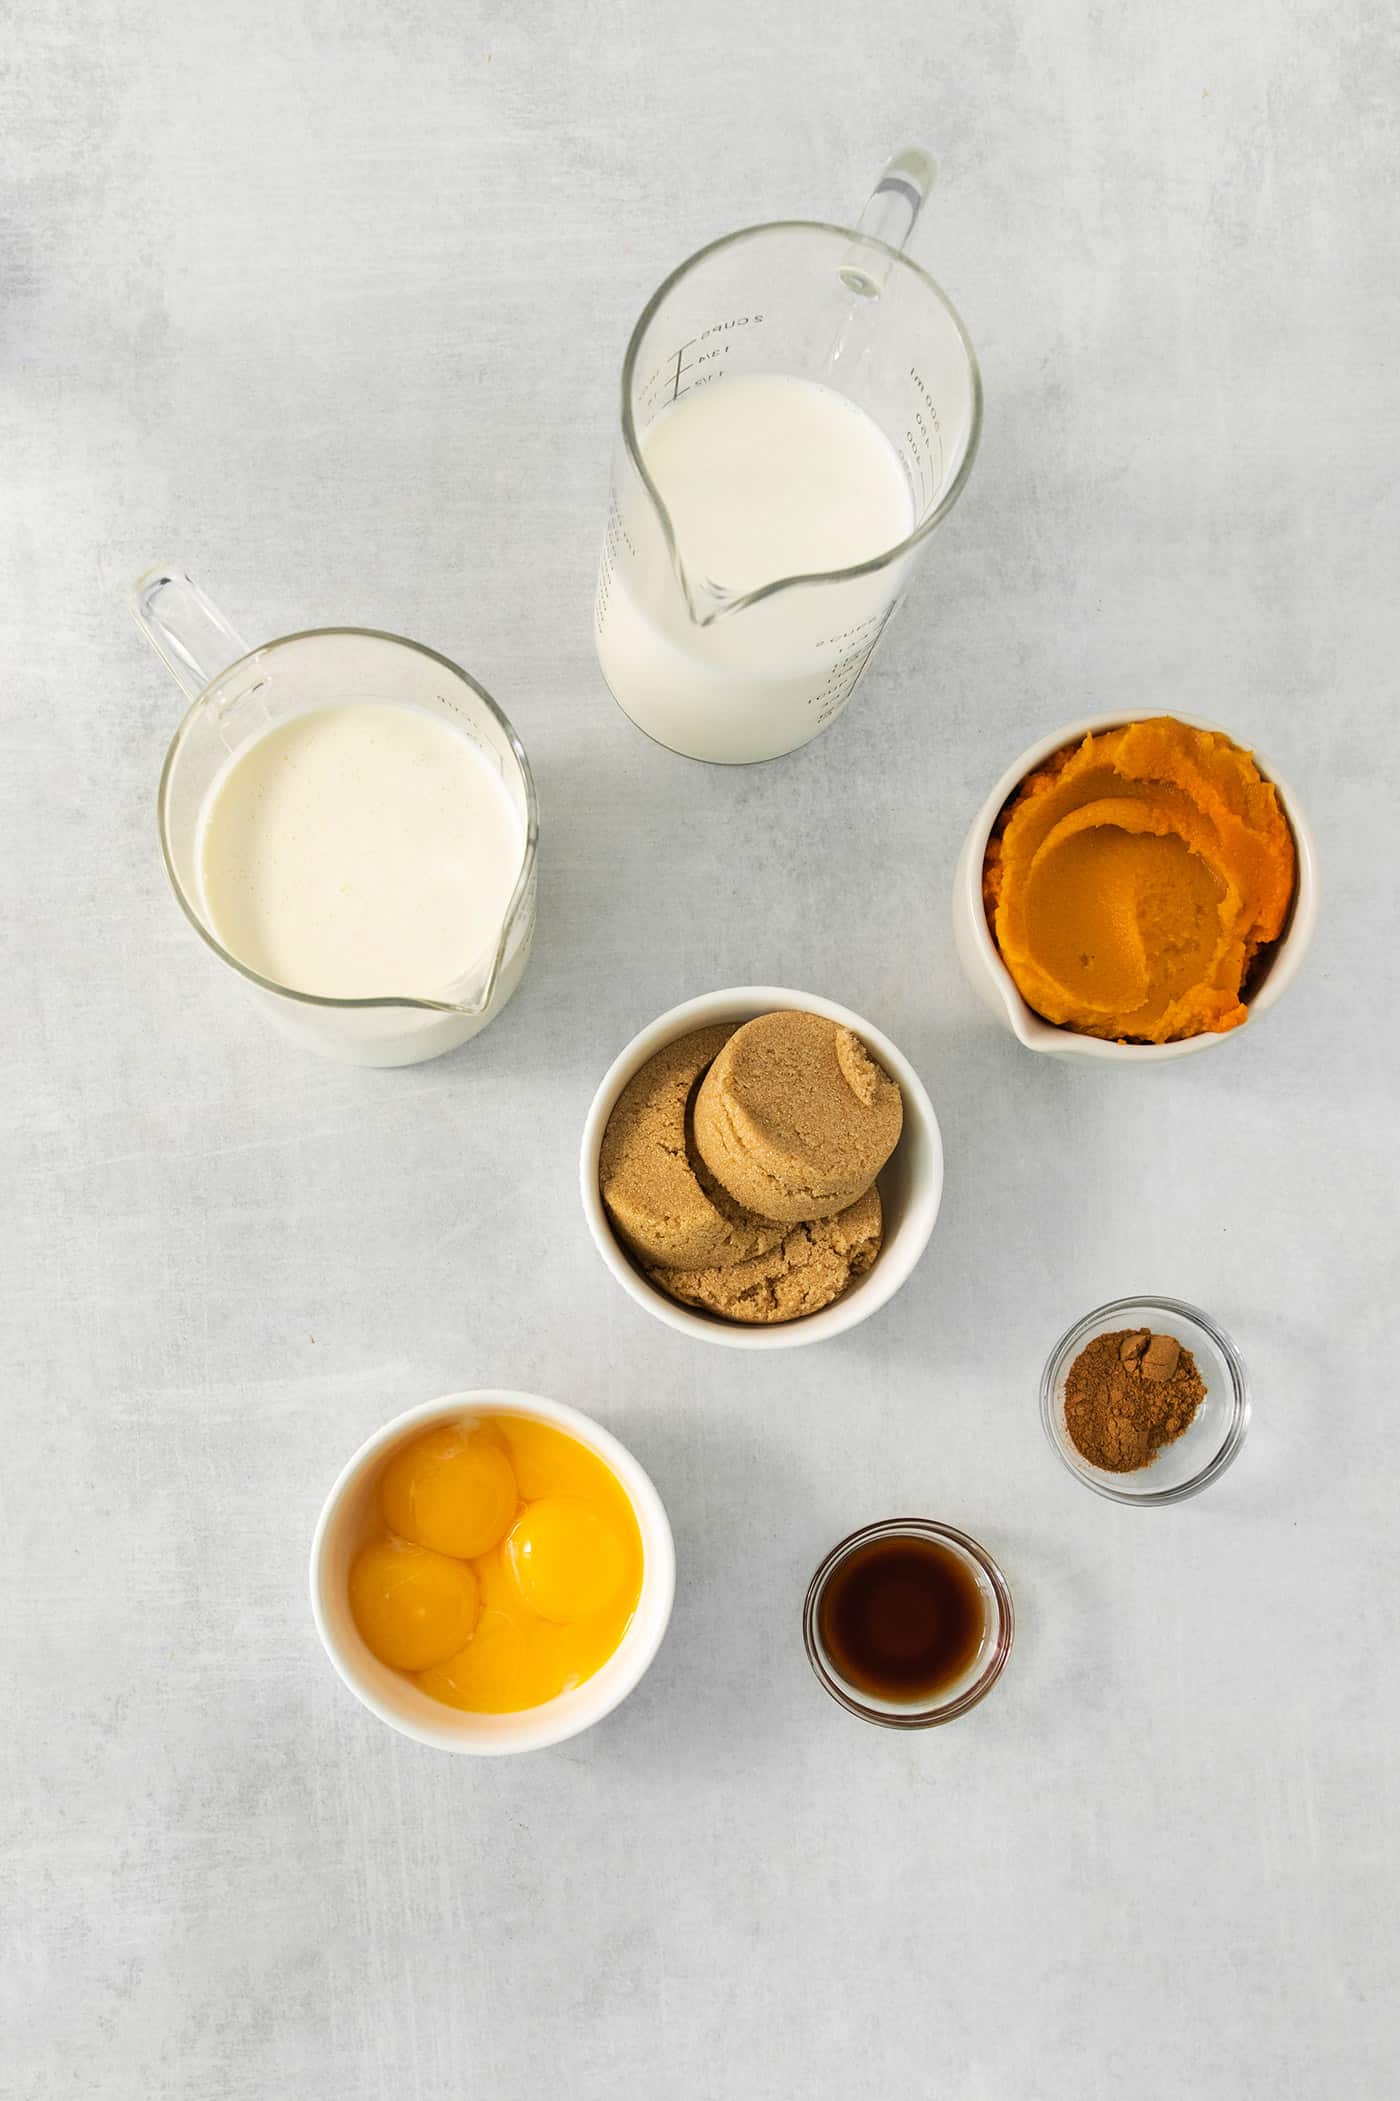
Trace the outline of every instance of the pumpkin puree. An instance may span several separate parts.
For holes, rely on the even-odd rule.
[[[1250,754],[1223,736],[1163,716],[1089,736],[1077,747],[1065,747],[1024,780],[998,821],[984,863],[984,909],[1002,957],[1026,1003],[1051,1022],[1106,1039],[1158,1043],[1235,1028],[1248,1018],[1241,991],[1259,949],[1278,937],[1293,893],[1296,850],[1274,786],[1263,780]]]

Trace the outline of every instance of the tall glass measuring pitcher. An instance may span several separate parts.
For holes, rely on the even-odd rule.
[[[533,937],[538,816],[531,769],[517,735],[489,695],[464,671],[432,650],[388,633],[352,628],[309,630],[249,648],[181,568],[162,565],[139,579],[128,601],[138,626],[191,703],[168,749],[157,798],[161,844],[174,895],[210,952],[240,976],[279,1028],[310,1049],[359,1066],[399,1066],[432,1058],[469,1040],[502,1010],[523,976]]]
[[[682,264],[655,293],[634,328],[623,365],[621,419],[594,615],[598,660],[615,699],[636,725],[665,746],[698,759],[734,764],[776,757],[812,739],[844,709],[932,532],[956,502],[971,469],[981,426],[981,385],[975,355],[959,318],[937,285],[901,252],[935,174],[931,157],[912,149],[891,161],[856,228],[796,221],[761,225],[716,241]],[[769,485],[755,491],[750,469],[763,460]]]

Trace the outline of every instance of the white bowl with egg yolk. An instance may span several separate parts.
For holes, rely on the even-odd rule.
[[[699,1340],[739,1349],[766,1350],[796,1347],[828,1339],[855,1326],[881,1308],[909,1277],[929,1242],[940,1209],[944,1167],[940,1129],[930,1098],[912,1064],[889,1038],[862,1017],[831,1000],[786,988],[750,985],[707,994],[669,1010],[634,1037],[609,1068],[595,1096],[584,1126],[580,1160],[581,1197],[590,1234],[611,1275],[640,1307],[665,1324]],[[827,1307],[798,1319],[763,1326],[727,1321],[677,1302],[655,1285],[614,1234],[599,1188],[601,1147],[609,1118],[629,1079],[665,1045],[693,1031],[716,1024],[743,1023],[770,1012],[795,1010],[815,1013],[853,1031],[900,1087],[905,1117],[898,1146],[877,1179],[883,1208],[884,1238],[874,1265]]]
[[[344,1683],[370,1711],[404,1735],[435,1748],[472,1755],[500,1755],[548,1747],[580,1733],[607,1715],[635,1688],[655,1656],[669,1624],[675,1584],[674,1544],[666,1511],[648,1474],[620,1442],[584,1414],[559,1402],[519,1392],[492,1389],[454,1394],[423,1404],[394,1419],[366,1441],[343,1468],[320,1515],[311,1549],[310,1582],[312,1612],[323,1646]],[[442,1425],[494,1415],[525,1416],[554,1426],[598,1456],[617,1477],[634,1511],[641,1538],[644,1570],[638,1604],[620,1644],[590,1679],[549,1701],[514,1713],[470,1713],[442,1703],[372,1655],[355,1626],[349,1603],[349,1567],[362,1546],[383,1531],[378,1489],[388,1462],[401,1447]]]

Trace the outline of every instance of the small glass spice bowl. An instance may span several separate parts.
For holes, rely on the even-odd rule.
[[[865,1526],[842,1540],[826,1555],[810,1581],[803,1608],[803,1640],[814,1673],[828,1694],[849,1712],[870,1723],[894,1729],[923,1729],[954,1720],[979,1703],[996,1683],[1010,1653],[1014,1636],[1014,1612],[1010,1590],[996,1562],[975,1539],[950,1526],[924,1518],[889,1519]],[[851,1684],[837,1668],[822,1639],[820,1607],[829,1580],[853,1552],[877,1541],[931,1540],[962,1563],[975,1584],[983,1610],[984,1626],[976,1654],[959,1677],[928,1699],[908,1702],[887,1700]]]
[[[1169,1505],[1198,1494],[1228,1468],[1242,1445],[1251,1413],[1246,1369],[1230,1337],[1204,1312],[1181,1301],[1143,1296],[1119,1299],[1091,1312],[1069,1329],[1052,1350],[1040,1382],[1040,1410],[1047,1437],[1067,1468],[1086,1486],[1111,1500],[1139,1506]],[[1069,1372],[1080,1352],[1100,1334],[1141,1329],[1170,1336],[1193,1355],[1206,1392],[1188,1429],[1145,1466],[1131,1473],[1108,1472],[1095,1466],[1078,1451],[1065,1422],[1065,1389]]]

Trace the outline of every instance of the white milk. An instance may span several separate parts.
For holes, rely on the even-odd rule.
[[[737,595],[793,575],[848,568],[888,551],[908,535],[917,520],[909,480],[899,454],[871,418],[843,396],[816,382],[774,374],[747,374],[699,387],[658,416],[641,438],[643,460],[671,516],[686,574]],[[615,697],[640,728],[670,747],[700,758],[734,762],[771,757],[808,740],[840,712],[869,656],[902,581],[902,564],[845,584],[801,586],[701,627],[692,620],[668,566],[635,559],[635,544],[615,519],[604,558],[596,623],[600,663]]]
[[[526,842],[520,818],[496,772],[470,739],[433,715],[383,703],[355,702],[321,708],[280,724],[241,748],[213,783],[201,816],[197,863],[208,922],[222,945],[247,967],[283,986],[328,997],[440,996],[496,944],[520,870]]]

